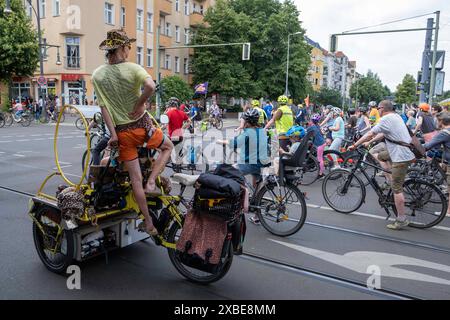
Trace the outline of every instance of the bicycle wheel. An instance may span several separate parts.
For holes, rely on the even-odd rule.
[[[27,115],[23,115],[20,122],[23,127],[27,127],[31,125],[32,120],[31,116]]]
[[[319,175],[320,167],[319,163],[316,158],[312,157],[309,157],[305,164],[303,168],[299,168],[297,172],[299,173],[300,178],[297,182],[301,185],[305,185],[307,186],[312,184],[318,179]]]
[[[98,144],[101,139],[99,135],[96,134],[92,134],[90,137],[90,142],[91,148],[93,148]]]
[[[405,205],[405,213],[409,221],[410,221],[409,226],[422,229],[433,227],[442,221],[445,217],[447,210],[447,199],[441,190],[437,186],[422,180],[410,179],[405,181],[403,188],[404,189]],[[397,211],[394,205],[393,208],[394,213],[397,217]]]
[[[78,118],[75,122],[75,126],[80,130],[85,130],[84,123],[82,119],[80,118]]]
[[[5,120],[3,116],[0,116],[0,128],[4,127],[5,123]]]
[[[216,129],[221,130],[223,127],[223,123],[222,119],[216,119],[216,120],[214,125]]]
[[[272,234],[282,237],[286,237],[296,233],[302,228],[306,219],[307,211],[306,203],[303,193],[294,185],[287,183],[283,186],[270,183],[266,183],[258,192],[255,197],[255,205],[256,213],[263,227]]]
[[[350,213],[359,209],[365,200],[366,192],[365,186],[358,176],[346,170],[338,169],[327,175],[324,180],[322,186],[322,194],[327,204],[336,211],[342,213]]]
[[[192,268],[185,265],[179,259],[176,254],[176,250],[168,248],[168,254],[171,261],[174,266],[179,273],[190,281],[195,283],[204,285],[212,283],[217,281],[223,278],[228,272],[231,266],[233,259],[233,249],[230,241],[228,244],[228,252],[225,258],[225,261],[222,267],[218,273],[213,274]],[[182,230],[180,226],[177,222],[174,222],[170,228],[167,237],[166,241],[170,243],[176,243],[180,236]]]
[[[5,126],[12,126],[13,122],[13,118],[11,114],[10,113],[6,113],[4,118],[5,120]]]

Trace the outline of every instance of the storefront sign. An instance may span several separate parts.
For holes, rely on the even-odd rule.
[[[81,79],[81,75],[79,74],[62,74],[61,77],[62,81],[77,81]]]

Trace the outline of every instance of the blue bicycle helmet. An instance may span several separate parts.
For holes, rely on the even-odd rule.
[[[286,134],[287,137],[298,136],[296,137],[303,138],[306,134],[306,130],[301,126],[294,126],[290,128]]]

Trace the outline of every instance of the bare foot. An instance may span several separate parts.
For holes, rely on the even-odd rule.
[[[148,233],[153,236],[154,236],[158,235],[158,231],[154,225],[150,222],[146,222],[145,224],[147,233]]]

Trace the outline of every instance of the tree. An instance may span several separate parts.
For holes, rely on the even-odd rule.
[[[26,15],[22,0],[11,0],[11,8],[12,12],[8,14],[3,13],[6,6],[6,1],[0,1],[0,80],[6,83],[10,82],[13,76],[31,76],[37,68],[39,60],[39,45],[37,40],[38,34],[33,28],[31,21]]]
[[[450,98],[450,90],[446,91],[445,91],[442,96],[439,96],[438,101],[439,102],[441,102],[442,101]]]
[[[322,87],[319,92],[315,92],[310,98],[311,102],[316,104],[325,105],[332,105],[336,107],[340,107],[342,103],[342,96],[340,92],[336,90],[327,88],[328,87]]]
[[[417,102],[416,85],[416,81],[412,75],[408,74],[406,74],[403,79],[402,83],[397,86],[397,88],[395,102],[399,104],[411,104],[415,102]]]
[[[183,79],[178,76],[169,76],[161,79],[161,84],[163,88],[162,99],[163,104],[168,101],[170,97],[175,97],[179,99],[183,102],[192,99],[193,94],[193,90]]]
[[[369,70],[367,74],[360,79],[353,83],[350,89],[350,97],[364,103],[368,103],[371,101],[376,101],[378,102],[384,99],[390,95],[390,90],[385,86],[383,86],[382,82],[378,75]]]
[[[191,64],[191,68],[194,74],[194,83],[209,82],[210,91],[234,97],[266,97],[275,99],[285,91],[285,80],[288,34],[300,32],[290,38],[289,89],[291,96],[299,100],[305,97],[308,89],[308,83],[306,76],[310,60],[310,48],[304,40],[304,32],[299,22],[299,13],[293,2],[289,0],[282,3],[276,0],[218,0],[214,6],[209,8],[204,18],[205,24],[196,27],[193,33],[192,43],[199,44],[251,42],[251,61],[241,61],[241,46],[212,47],[196,49]]]

